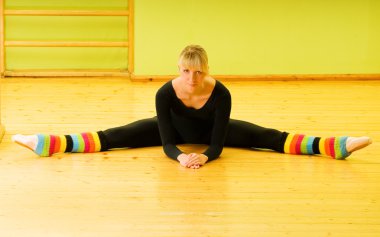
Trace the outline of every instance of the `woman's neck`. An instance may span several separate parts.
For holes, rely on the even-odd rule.
[[[211,77],[208,76],[204,78],[204,79],[201,83],[195,87],[188,86],[185,81],[181,78],[179,77],[173,80],[173,86],[176,93],[178,97],[184,98],[199,97],[199,96],[203,97],[203,96],[211,94],[215,85],[216,81]]]

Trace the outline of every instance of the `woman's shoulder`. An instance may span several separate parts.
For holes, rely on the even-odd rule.
[[[157,90],[156,95],[157,96],[167,96],[173,94],[174,90],[172,83],[173,80],[169,80],[169,81],[165,83]]]
[[[215,88],[215,90],[219,93],[217,94],[226,95],[230,96],[230,93],[228,89],[221,81],[217,80],[214,80],[216,81]]]

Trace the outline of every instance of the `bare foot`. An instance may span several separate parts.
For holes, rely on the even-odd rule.
[[[371,144],[372,142],[371,138],[367,137],[348,137],[346,143],[346,149],[348,153],[351,153],[355,151],[363,148]]]
[[[12,137],[12,141],[33,151],[35,151],[37,146],[38,140],[38,139],[37,135],[25,135],[17,134],[13,136]]]

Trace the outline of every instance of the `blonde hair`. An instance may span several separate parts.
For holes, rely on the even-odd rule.
[[[208,74],[209,70],[208,63],[208,59],[206,51],[200,46],[198,45],[190,45],[186,47],[185,47],[182,51],[179,58],[179,65],[181,65],[184,67],[198,70],[206,74]]]

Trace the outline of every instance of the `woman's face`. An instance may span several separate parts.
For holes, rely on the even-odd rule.
[[[207,75],[203,72],[195,69],[185,67],[181,65],[179,65],[180,75],[185,87],[191,90],[194,90],[198,88],[202,88],[203,86],[204,79],[206,76]]]

